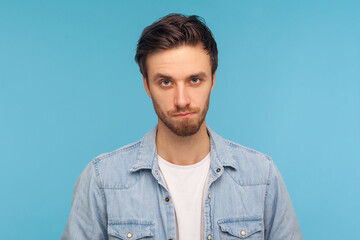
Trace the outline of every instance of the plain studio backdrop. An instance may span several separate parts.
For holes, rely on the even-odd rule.
[[[141,75],[134,59],[136,44],[143,28],[168,13],[196,14],[204,17],[218,42],[219,60],[216,85],[211,96],[207,122],[211,128],[224,137],[272,156],[281,172],[290,193],[305,240],[332,239],[355,239],[358,234],[360,186],[360,1],[269,1],[251,0],[217,1],[12,1],[1,0],[0,5],[0,173],[0,239],[59,239],[67,220],[70,209],[74,184],[85,166],[97,155],[108,152],[139,139],[157,123],[153,107],[143,88]]]

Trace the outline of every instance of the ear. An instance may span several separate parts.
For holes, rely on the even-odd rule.
[[[216,78],[216,73],[215,71],[212,77],[212,84],[211,91],[210,91],[211,93],[213,89],[215,84]]]
[[[143,76],[143,81],[144,87],[146,91],[148,96],[151,98],[152,98],[148,83],[145,76],[143,74],[142,78]]]

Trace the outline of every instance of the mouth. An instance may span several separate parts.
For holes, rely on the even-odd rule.
[[[192,112],[186,112],[184,113],[179,113],[172,115],[176,118],[183,119],[189,118],[193,115],[195,114]]]

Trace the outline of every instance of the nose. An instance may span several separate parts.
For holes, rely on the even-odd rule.
[[[186,108],[190,103],[190,99],[186,88],[183,84],[178,84],[176,88],[175,98],[174,99],[174,103],[177,108],[182,109]]]

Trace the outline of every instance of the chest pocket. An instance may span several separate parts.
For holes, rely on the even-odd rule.
[[[220,235],[220,239],[229,240],[243,239],[250,240],[263,240],[263,235],[262,231],[263,227],[262,220],[259,216],[258,218],[234,218],[222,219],[217,222],[221,230]]]
[[[154,223],[149,221],[127,220],[115,221],[111,221],[110,219],[108,226],[108,230],[109,240],[114,239],[129,240],[144,239],[153,239],[154,235]]]

